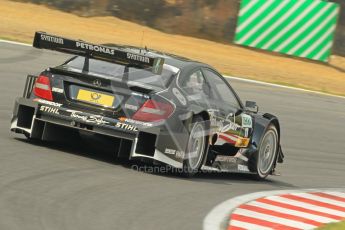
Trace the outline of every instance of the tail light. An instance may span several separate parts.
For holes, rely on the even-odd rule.
[[[50,84],[50,81],[48,77],[43,75],[40,75],[37,79],[35,83],[33,91],[34,91],[35,96],[51,101],[53,100],[52,92]]]
[[[155,122],[167,119],[173,112],[174,108],[170,103],[166,102],[167,103],[158,102],[154,100],[150,100],[146,101],[140,109],[136,112],[132,118],[132,119],[141,121],[150,122]]]

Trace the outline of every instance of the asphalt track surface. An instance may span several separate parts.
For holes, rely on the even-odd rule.
[[[33,230],[90,229],[201,229],[203,219],[214,206],[223,201],[238,195],[266,190],[312,188],[345,187],[345,99],[338,98],[262,85],[233,81],[232,84],[243,100],[255,100],[260,105],[260,109],[275,114],[280,118],[282,129],[282,144],[286,157],[285,164],[279,166],[281,177],[270,177],[267,181],[261,182],[253,181],[247,175],[231,174],[201,174],[192,179],[185,179],[173,174],[144,173],[134,170],[131,164],[116,161],[109,151],[92,147],[94,145],[103,145],[100,140],[69,144],[31,143],[21,136],[10,133],[9,128],[13,104],[16,97],[22,95],[26,74],[36,74],[46,67],[57,65],[65,60],[66,56],[55,52],[35,50],[29,47],[0,43],[0,69],[1,73],[0,94],[0,205],[0,229],[12,230],[19,229]]]

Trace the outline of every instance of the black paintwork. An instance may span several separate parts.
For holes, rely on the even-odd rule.
[[[32,138],[49,139],[48,130],[51,125],[64,127],[75,130],[83,130],[132,141],[132,148],[127,150],[141,152],[140,157],[147,157],[170,165],[170,161],[176,165],[184,163],[180,153],[185,151],[189,134],[188,127],[195,116],[203,117],[207,127],[211,127],[213,122],[220,129],[234,118],[234,124],[239,118],[243,120],[242,116],[250,116],[253,124],[251,128],[238,127],[240,137],[245,129],[251,142],[242,155],[250,160],[257,152],[263,135],[270,124],[274,124],[280,133],[279,119],[269,114],[255,113],[247,111],[240,99],[227,81],[214,69],[209,65],[172,55],[145,49],[120,46],[115,49],[125,53],[132,53],[150,57],[150,65],[157,60],[164,60],[165,68],[169,66],[177,70],[165,84],[163,88],[148,84],[138,84],[123,77],[115,78],[106,74],[95,74],[84,68],[80,71],[76,71],[68,65],[70,59],[62,65],[45,70],[41,74],[50,77],[51,88],[58,88],[60,92],[53,91],[54,102],[62,105],[55,106],[44,101],[37,101],[37,97],[31,91],[33,85],[32,76],[28,78],[27,85],[24,97],[16,100],[12,121],[12,131],[23,133]],[[241,148],[235,147],[233,143],[224,143],[218,146],[216,145],[215,136],[222,132],[210,131],[207,137],[210,143],[204,162],[205,166],[213,167],[226,171],[238,171],[237,164],[246,165],[249,163],[233,156],[239,153]],[[130,119],[137,110],[149,99],[171,103],[174,107],[174,113],[163,122],[149,123],[145,122],[137,123],[129,120],[123,121],[124,118]],[[81,87],[111,95],[115,95],[116,100],[122,100],[113,108],[108,108],[75,100],[71,95],[74,87]],[[209,87],[213,84],[207,80],[205,71],[211,71],[223,80],[228,89],[233,93],[234,98],[238,103],[238,108],[220,101],[212,100],[210,95],[220,91],[216,88]],[[197,98],[181,86],[191,75],[199,70],[205,81],[201,84],[208,86],[201,91],[210,93],[205,101],[204,95]],[[53,49],[66,52],[61,44],[57,49],[53,43],[45,41],[40,43],[35,40],[36,47]],[[83,53],[82,56],[102,58],[111,59],[110,55]],[[157,150],[166,156],[165,160],[152,158]],[[231,162],[217,162],[216,159],[218,155],[226,156]],[[146,65],[134,62],[138,71],[145,71]],[[281,163],[283,159],[283,154],[279,146],[279,153],[276,161]],[[122,62],[125,57],[121,54],[121,64],[126,65],[131,65],[131,61]],[[175,151],[175,154],[166,154],[167,149]],[[69,47],[68,53],[74,53],[73,47]],[[117,154],[123,156],[123,151],[119,150]],[[119,63],[116,58],[109,61]],[[136,157],[128,153],[128,158]],[[48,108],[57,108],[57,112]],[[140,148],[134,144],[140,142]],[[34,121],[31,125],[27,120]],[[140,138],[147,138],[146,142]],[[229,114],[234,114],[228,119]],[[84,120],[79,118],[83,116]],[[150,147],[148,143],[155,148]]]

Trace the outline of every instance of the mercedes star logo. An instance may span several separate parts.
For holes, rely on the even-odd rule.
[[[97,79],[93,81],[93,85],[98,86],[96,87],[101,87],[102,85],[101,81],[98,79]]]

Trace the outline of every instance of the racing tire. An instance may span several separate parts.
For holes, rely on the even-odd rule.
[[[260,143],[258,150],[252,158],[249,163],[250,168],[255,174],[253,175],[255,180],[264,180],[267,176],[271,174],[274,169],[278,151],[279,149],[279,137],[277,129],[274,125],[270,125],[267,129]]]
[[[205,121],[199,116],[195,116],[192,121],[191,125],[189,127],[189,137],[187,146],[184,157],[183,166],[183,171],[182,175],[186,177],[191,177],[198,173],[203,163],[203,162],[207,148],[207,143],[206,128]]]

